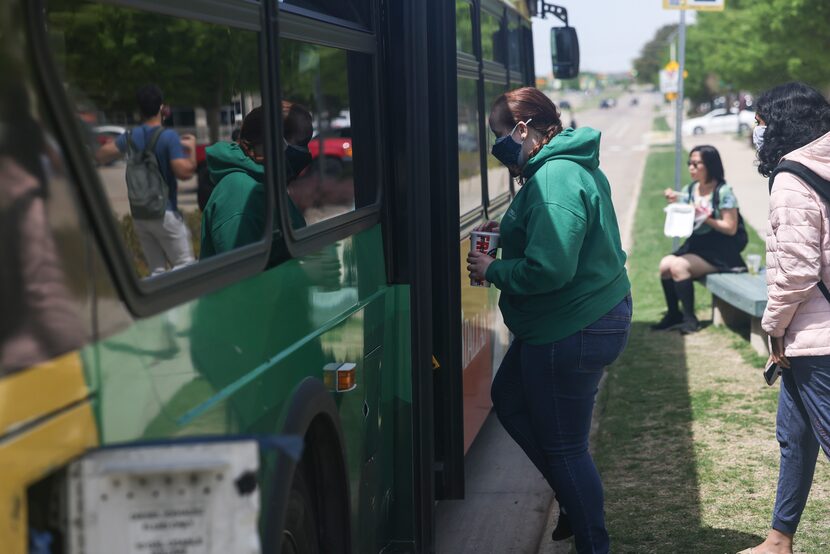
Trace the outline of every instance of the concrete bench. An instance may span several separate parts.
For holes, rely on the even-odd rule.
[[[705,276],[701,281],[712,294],[713,298],[713,325],[725,325],[735,328],[746,328],[746,319],[749,318],[749,340],[754,349],[762,356],[768,356],[767,334],[761,329],[761,319],[767,303],[767,290],[765,273],[755,275],[744,273],[716,273]]]

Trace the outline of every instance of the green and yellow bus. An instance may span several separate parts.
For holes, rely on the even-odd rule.
[[[508,173],[487,156],[493,138],[486,124],[488,106],[504,90],[534,82],[530,18],[538,11],[536,0],[21,0],[0,0],[0,380],[0,550],[4,553],[206,553],[427,552],[432,550],[435,499],[463,496],[463,456],[490,410],[489,385],[509,338],[496,310],[497,290],[471,287],[463,267],[471,227],[504,212],[513,192]],[[134,92],[149,82],[162,89],[174,131],[195,133],[199,147],[227,140],[252,108],[263,106],[265,137],[263,187],[244,209],[262,225],[261,237],[217,255],[199,257],[202,216],[195,193],[206,177],[180,171],[163,221],[132,218],[124,160],[96,163],[96,150],[140,123]],[[300,106],[312,118],[311,163],[300,175],[287,175],[288,106]],[[177,264],[155,233],[169,218],[188,233],[192,260]],[[166,270],[153,273],[147,259],[163,252]]]

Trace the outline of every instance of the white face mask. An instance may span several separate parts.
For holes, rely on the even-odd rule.
[[[765,125],[757,125],[753,131],[753,142],[756,148],[756,151],[760,151],[761,147],[763,146],[766,127]]]

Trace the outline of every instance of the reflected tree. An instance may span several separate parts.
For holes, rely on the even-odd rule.
[[[201,107],[206,110],[211,142],[218,140],[220,108],[242,92],[259,90],[258,51],[257,35],[249,31],[121,8],[116,6],[84,3],[71,0],[49,1],[48,21],[50,38],[60,71],[71,96],[88,99],[104,112],[135,112],[135,92],[143,83],[157,83],[165,92],[167,102],[176,105]]]

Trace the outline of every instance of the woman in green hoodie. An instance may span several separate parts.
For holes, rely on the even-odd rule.
[[[238,142],[217,142],[206,149],[207,162],[210,178],[216,185],[205,207],[202,222],[200,258],[204,259],[261,240],[264,236],[267,204],[265,194],[264,115],[261,107],[256,107],[244,117]],[[313,131],[311,114],[298,104],[283,102],[283,110],[286,168],[288,181],[294,179],[311,163],[312,157],[307,148]],[[298,209],[289,199],[289,211],[293,228],[305,227],[306,223]]]
[[[501,290],[500,308],[514,339],[492,384],[492,398],[499,420],[549,482],[569,517],[578,553],[608,553],[609,539],[604,519],[602,482],[587,448],[593,407],[602,371],[620,355],[628,340],[632,307],[629,282],[609,185],[599,166],[599,132],[590,128],[564,129],[554,103],[536,88],[527,87],[508,92],[494,101],[489,124],[497,139],[491,153],[523,184],[500,223],[488,222],[482,228],[499,232],[502,252],[499,261],[474,251],[468,257],[468,268],[473,279],[485,279]]]

